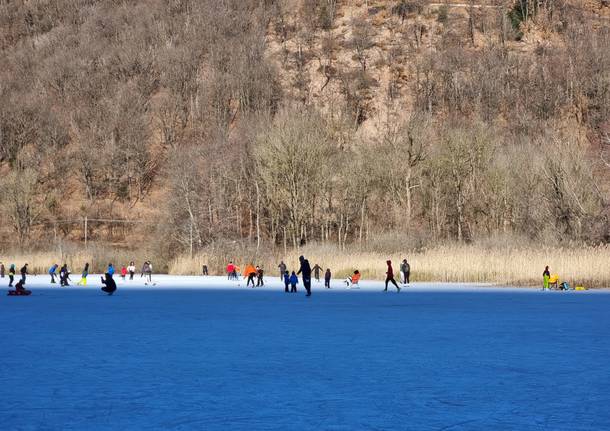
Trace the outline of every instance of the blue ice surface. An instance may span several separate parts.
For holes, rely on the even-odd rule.
[[[36,289],[31,297],[0,297],[0,319],[2,323],[0,387],[0,430],[124,430],[129,429],[278,430],[610,430],[610,294],[599,292],[544,292],[489,289],[476,291],[408,290],[401,292],[315,290],[312,298],[282,292],[279,288],[206,290],[161,288],[135,289],[121,288],[112,298],[96,289]]]

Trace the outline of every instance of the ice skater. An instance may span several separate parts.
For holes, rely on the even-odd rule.
[[[325,288],[329,289],[331,288],[330,285],[331,278],[332,276],[330,268],[327,268],[325,274],[324,278],[324,282]]]
[[[50,275],[51,279],[50,283],[52,284],[56,284],[56,280],[55,280],[57,268],[60,266],[58,264],[54,264],[49,268],[48,273]]]
[[[252,288],[256,287],[255,286],[255,282],[254,279],[256,275],[257,271],[253,264],[251,263],[246,266],[244,278],[247,278],[247,282],[246,287],[249,287],[250,283],[252,283]]]
[[[23,267],[20,269],[21,279],[22,284],[26,285],[26,277],[29,273],[28,272],[28,263],[25,263]]]
[[[304,255],[299,257],[300,264],[300,268],[297,273],[298,274],[302,275],[303,285],[307,292],[306,296],[311,296],[311,267],[308,260],[304,258]]]
[[[385,285],[385,286],[384,292],[387,292],[388,284],[388,283],[392,283],[397,289],[397,293],[400,292],[400,288],[394,278],[394,276],[391,259],[386,261],[387,267]]]
[[[401,265],[400,269],[403,276],[403,284],[407,285],[409,284],[410,272],[410,265],[407,261],[407,259],[404,259],[401,264]]]
[[[81,280],[77,282],[77,285],[87,286],[87,277],[89,273],[89,263],[85,263],[85,265],[81,274]]]
[[[122,266],[121,271],[121,278],[124,284],[125,280],[126,282],[127,269],[125,266]]]
[[[8,275],[9,277],[9,283],[8,287],[13,287],[14,278],[16,273],[16,271],[15,264],[11,264],[9,267]]]
[[[105,277],[101,277],[101,281],[104,286],[100,289],[105,292],[109,295],[111,295],[117,290],[117,286],[115,281],[110,273],[105,273]]]
[[[114,276],[115,270],[115,269],[112,263],[110,263],[108,264],[107,273],[112,277]]]
[[[256,286],[259,287],[260,287],[264,286],[264,282],[263,277],[264,273],[263,269],[258,266],[256,268],[257,283]]]
[[[69,285],[68,281],[71,279],[69,277],[70,273],[68,269],[67,264],[65,264],[61,267],[60,272],[60,285],[65,287],[69,286]]]

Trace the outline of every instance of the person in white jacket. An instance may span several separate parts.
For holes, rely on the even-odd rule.
[[[132,260],[128,265],[127,270],[129,274],[129,280],[133,280],[133,278],[135,274],[136,269],[135,264]]]

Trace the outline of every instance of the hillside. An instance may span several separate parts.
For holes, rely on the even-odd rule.
[[[608,213],[610,147],[610,8],[605,0],[486,1],[477,2],[300,0],[248,1],[0,0],[0,172],[1,200],[0,243],[3,249],[88,241],[123,248],[148,248],[169,257],[227,244],[288,247],[314,242],[399,247],[419,247],[445,240],[468,242],[507,236],[533,241],[597,243],[610,241]]]

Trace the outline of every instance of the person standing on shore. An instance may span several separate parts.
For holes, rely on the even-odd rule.
[[[16,273],[16,271],[15,264],[11,264],[9,267],[8,275],[9,277],[9,283],[8,287],[13,287],[14,278]]]
[[[549,266],[546,266],[544,271],[543,272],[543,290],[550,290],[550,273]]]
[[[128,265],[127,269],[129,273],[129,280],[133,280],[135,273],[136,269],[135,264],[132,260]]]
[[[391,260],[386,260],[387,267],[385,285],[385,287],[384,291],[386,291],[387,293],[388,283],[392,282],[391,283],[397,288],[397,293],[400,292],[400,288],[396,282],[394,278],[393,270]]]
[[[297,273],[297,275],[302,275],[303,285],[306,290],[307,294],[306,295],[307,297],[311,296],[311,274],[312,270],[309,261],[302,256],[299,257],[300,264],[300,268]]]
[[[404,259],[401,264],[401,265],[400,269],[403,276],[403,284],[409,284],[410,274],[410,265],[407,261],[407,259]]]
[[[280,273],[280,279],[281,281],[284,277],[285,273],[287,269],[287,268],[286,264],[282,260],[278,266]]]
[[[0,263],[0,278],[5,278],[5,267],[3,263],[1,261]]]

